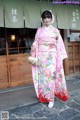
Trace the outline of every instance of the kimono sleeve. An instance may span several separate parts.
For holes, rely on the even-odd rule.
[[[58,51],[60,52],[58,52],[61,56],[61,58],[62,60],[68,57],[67,54],[64,44],[63,40],[60,34],[59,30],[57,30],[57,36],[58,34],[57,38],[58,42],[57,48],[58,46]]]
[[[40,28],[38,28],[36,34],[35,33],[35,38],[33,44],[32,45],[36,46],[38,42],[39,36]]]
[[[35,38],[33,43],[31,47],[31,55],[34,57],[36,57],[36,55],[38,48],[38,44],[39,36],[40,28],[38,28],[36,34],[35,33]],[[34,51],[33,49],[34,47]]]

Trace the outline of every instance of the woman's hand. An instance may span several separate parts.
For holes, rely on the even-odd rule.
[[[34,51],[36,48],[33,44],[31,47],[31,51]]]
[[[30,54],[32,55],[32,52],[34,55],[34,53],[36,49],[37,48],[33,45],[31,46],[31,50]]]

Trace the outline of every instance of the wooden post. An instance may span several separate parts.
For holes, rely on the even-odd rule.
[[[7,67],[7,71],[8,77],[9,87],[10,85],[10,79],[11,81],[10,72],[10,65],[9,52],[8,48],[9,49],[8,43],[7,30],[5,27],[5,34],[6,46],[6,55]]]

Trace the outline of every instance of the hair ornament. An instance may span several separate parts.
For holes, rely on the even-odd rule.
[[[43,21],[42,18],[40,18],[41,22]]]

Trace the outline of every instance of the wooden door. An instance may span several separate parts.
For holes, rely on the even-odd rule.
[[[27,54],[18,54],[10,55],[10,86],[23,85],[32,83],[32,75],[31,66],[27,61],[27,57],[31,54],[25,53]]]
[[[69,74],[74,73],[80,72],[80,42],[69,42],[68,45],[68,53],[69,59],[68,57],[69,70]]]

